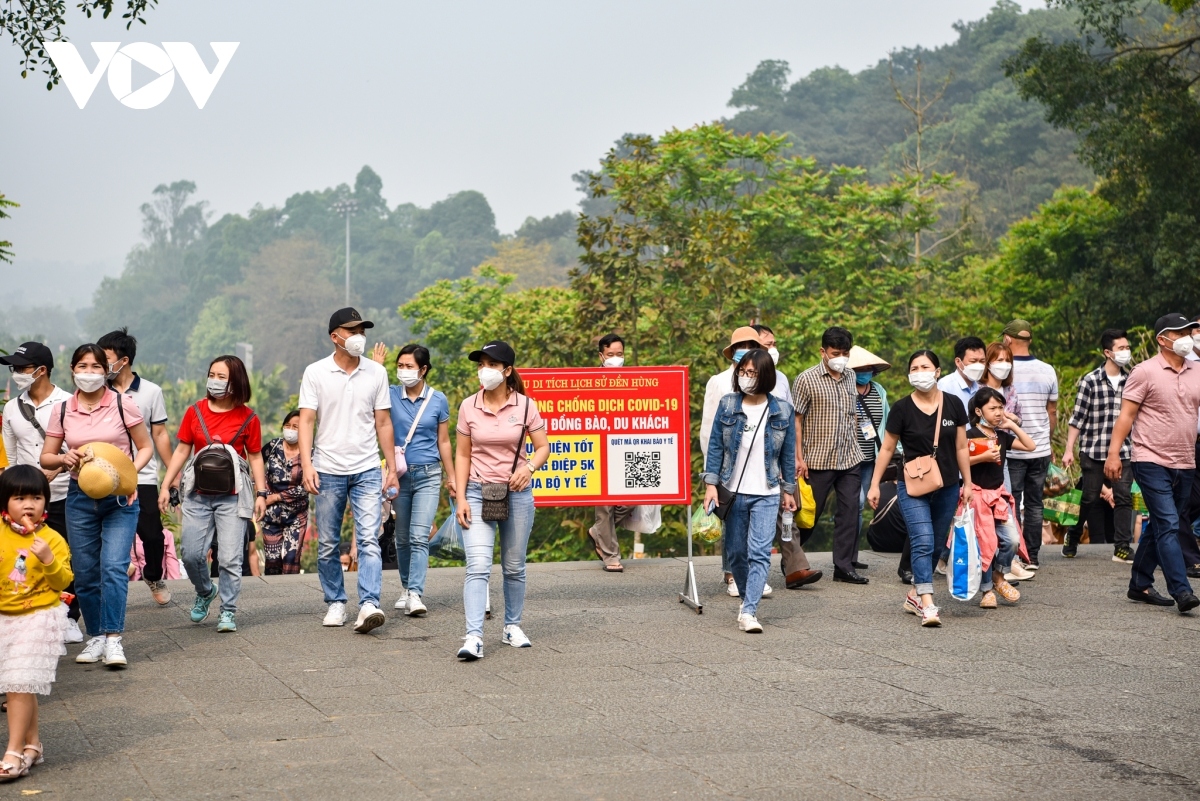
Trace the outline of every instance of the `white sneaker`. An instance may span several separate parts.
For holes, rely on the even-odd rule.
[[[360,610],[353,628],[355,632],[366,633],[383,625],[385,621],[385,617],[381,610],[374,603],[368,602],[360,606]]]
[[[1005,580],[1010,582],[1016,581],[1032,580],[1036,574],[1026,569],[1019,560],[1014,558],[1009,569],[1004,575]]]
[[[427,612],[427,607],[422,601],[420,596],[414,591],[410,590],[407,594],[407,608],[406,615],[411,616],[424,616]]]
[[[457,652],[457,658],[466,661],[472,661],[483,658],[484,654],[483,650],[482,639],[476,636],[469,635],[464,638],[464,643]]]
[[[84,636],[78,625],[77,621],[67,618],[66,627],[64,635],[64,643],[71,644],[80,643],[84,641]]]
[[[105,637],[103,661],[106,667],[115,668],[123,668],[127,666],[127,660],[125,656],[121,637]]]
[[[510,625],[504,627],[502,638],[503,642],[514,647],[521,648],[530,648],[532,644],[519,625]]]
[[[762,633],[763,629],[756,616],[744,613],[739,615],[738,620],[738,626],[741,631],[749,633]]]
[[[739,592],[735,581],[731,579],[727,584],[727,594],[731,597],[741,597]]]
[[[394,609],[399,610],[405,610],[407,603],[407,590],[403,587],[399,598],[394,605]]]
[[[935,573],[943,576],[947,574],[947,562],[944,560],[939,560],[935,567]]]
[[[329,604],[327,612],[323,620],[322,625],[328,627],[340,627],[344,625],[345,621],[345,602],[334,602]]]
[[[75,662],[83,664],[91,664],[101,661],[105,651],[105,641],[106,637],[102,636],[90,638],[81,653],[77,655]]]
[[[773,594],[773,588],[769,584],[765,582],[761,597],[764,598],[770,598]]]

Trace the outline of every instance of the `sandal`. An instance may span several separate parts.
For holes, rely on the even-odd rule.
[[[29,764],[23,754],[12,751],[7,751],[4,755],[6,759],[9,755],[15,756],[19,759],[15,764],[5,760],[0,762],[0,782],[7,782],[24,776],[28,774]]]
[[[29,762],[30,766],[40,765],[44,763],[44,749],[43,744],[39,743],[37,744],[28,744],[24,746],[24,751],[33,750],[38,755]],[[26,760],[30,760],[30,757],[23,755]]]
[[[623,573],[623,565],[619,562],[615,564],[604,563],[604,571],[611,573]]]

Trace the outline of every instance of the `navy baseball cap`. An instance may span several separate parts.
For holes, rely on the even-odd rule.
[[[479,362],[485,356],[507,365],[511,365],[515,364],[515,352],[506,342],[495,340],[487,343],[480,349],[470,353],[468,357],[471,361]]]
[[[51,350],[45,345],[39,342],[25,342],[13,351],[11,355],[0,357],[0,364],[16,367],[23,367],[31,365],[44,366],[51,370],[55,367]]]

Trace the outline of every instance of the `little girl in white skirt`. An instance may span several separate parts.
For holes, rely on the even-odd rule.
[[[73,579],[68,546],[61,535],[45,526],[45,507],[51,492],[44,472],[28,464],[8,468],[0,476],[0,692],[7,693],[8,748],[0,761],[0,783],[26,776],[31,766],[43,763],[43,749],[38,730],[38,694],[48,695],[55,680],[58,659],[67,652],[63,643],[68,612],[59,595]]]

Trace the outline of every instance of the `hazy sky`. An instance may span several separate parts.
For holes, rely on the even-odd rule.
[[[31,269],[71,278],[62,298],[85,305],[89,276],[119,271],[124,255],[140,237],[139,207],[158,183],[191,178],[215,213],[244,212],[256,203],[280,204],[294,192],[349,183],[362,165],[369,164],[381,175],[389,204],[408,201],[426,205],[461,189],[478,189],[488,196],[502,231],[512,231],[528,216],[543,216],[574,207],[579,199],[569,175],[596,162],[617,137],[626,132],[656,133],[726,116],[729,93],[763,58],[787,59],[795,79],[818,67],[836,64],[857,71],[904,45],[937,46],[954,39],[953,22],[985,16],[994,0],[575,0],[495,2],[360,2],[164,0],[145,25],[128,32],[119,21],[89,22],[72,10],[68,30],[89,68],[96,64],[90,41],[192,41],[210,69],[216,62],[209,41],[235,41],[241,44],[204,109],[198,110],[179,79],[167,100],[152,110],[132,110],[118,103],[103,79],[84,110],[79,110],[63,85],[48,93],[39,79],[20,80],[15,47],[0,60],[0,107],[10,140],[0,167],[0,191],[23,205],[0,225],[0,238],[14,241],[19,274]],[[153,75],[134,70],[134,89]]]

